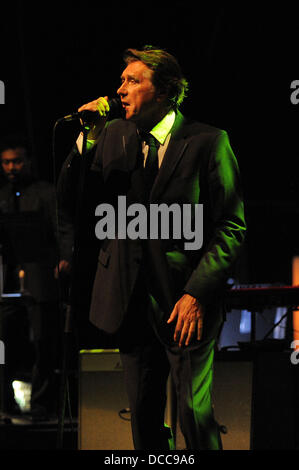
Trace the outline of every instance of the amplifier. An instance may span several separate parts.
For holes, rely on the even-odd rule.
[[[123,371],[118,350],[106,350],[81,350],[79,354],[79,399],[78,422],[78,447],[82,450],[129,450],[134,448],[131,435],[130,414],[125,411],[128,409],[128,400],[124,385],[123,376]]]

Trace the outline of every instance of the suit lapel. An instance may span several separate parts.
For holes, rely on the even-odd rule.
[[[141,148],[140,140],[138,136],[136,131],[128,136],[124,134],[122,137],[122,141],[126,164],[126,169],[131,175],[131,191],[128,195],[130,199],[135,200],[141,203],[145,203],[145,188],[143,172],[143,156]]]
[[[122,137],[122,142],[123,150],[125,157],[125,162],[126,167],[129,172],[133,171],[138,164],[138,158],[140,155],[140,144],[136,129],[135,130],[135,131],[130,133],[129,135],[123,134]]]
[[[150,200],[157,200],[161,194],[176,168],[176,167],[183,155],[188,145],[183,130],[184,116],[178,111],[171,133],[172,134],[161,166],[154,184],[151,193]]]

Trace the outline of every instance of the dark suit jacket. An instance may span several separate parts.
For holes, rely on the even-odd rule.
[[[226,131],[186,119],[178,112],[172,131],[172,135],[160,169],[150,195],[150,203],[203,204],[203,245],[201,249],[193,251],[184,249],[184,240],[148,240],[112,239],[104,242],[99,254],[98,265],[93,288],[90,315],[91,322],[99,328],[110,333],[117,331],[125,317],[134,287],[142,265],[142,275],[146,275],[150,293],[160,313],[156,319],[157,322],[163,321],[170,314],[177,299],[185,292],[197,298],[206,307],[219,301],[224,286],[239,252],[245,235],[245,223],[238,165],[229,143]],[[140,145],[135,124],[124,120],[115,120],[107,125],[100,137],[92,167],[93,171],[98,172],[98,187],[102,189],[107,203],[116,204],[118,195],[127,195],[127,205],[137,202],[146,204],[141,171]]]

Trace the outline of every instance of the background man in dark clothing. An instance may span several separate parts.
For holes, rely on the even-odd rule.
[[[51,413],[56,412],[56,385],[54,371],[57,366],[57,355],[59,343],[58,282],[55,276],[55,269],[59,255],[56,233],[56,201],[55,188],[48,182],[39,180],[34,177],[26,143],[17,137],[13,137],[1,142],[0,153],[3,181],[0,190],[0,198],[1,242],[3,254],[3,265],[4,293],[24,292],[29,296],[27,302],[4,298],[0,305],[1,313],[3,342],[5,343],[6,361],[4,368],[5,380],[4,406],[6,411],[12,413],[16,411],[16,405],[13,398],[12,381],[16,379],[32,382],[31,405],[30,414],[37,419],[44,419]],[[33,362],[32,376],[24,377],[24,370]]]

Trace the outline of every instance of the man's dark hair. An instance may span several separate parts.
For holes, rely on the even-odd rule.
[[[16,134],[11,134],[13,135],[8,135],[4,137],[0,137],[0,156],[6,150],[10,149],[14,150],[17,148],[21,148],[25,149],[27,159],[30,159],[30,147],[29,143],[27,139],[24,135]]]
[[[172,109],[177,110],[188,92],[188,81],[184,78],[179,64],[175,57],[163,49],[159,49],[152,46],[144,46],[143,50],[131,49],[124,50],[123,58],[126,64],[136,61],[141,61],[154,72],[153,75],[153,85],[159,90],[167,93],[168,97],[169,108]]]

